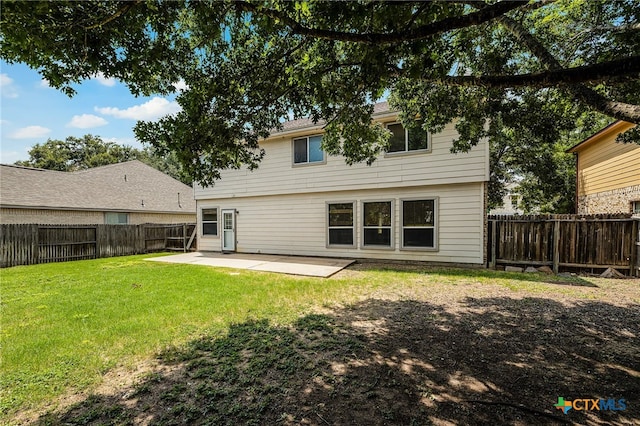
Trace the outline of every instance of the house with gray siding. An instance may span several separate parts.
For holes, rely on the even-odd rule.
[[[423,261],[439,263],[483,264],[485,260],[486,185],[489,178],[489,148],[486,140],[466,153],[451,154],[452,141],[458,136],[452,122],[437,134],[408,131],[398,122],[398,113],[389,110],[387,103],[375,104],[374,121],[392,131],[391,148],[370,166],[365,164],[347,165],[341,156],[329,156],[321,149],[323,126],[306,119],[285,122],[284,128],[259,143],[267,153],[257,170],[224,170],[220,180],[210,187],[194,186],[198,220],[198,250],[206,251]]]
[[[10,165],[0,165],[0,224],[30,223],[45,224],[98,224],[193,223],[196,219],[196,207],[192,188],[175,179],[139,161],[135,160],[74,172],[64,172]]]

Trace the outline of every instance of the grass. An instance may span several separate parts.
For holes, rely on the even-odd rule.
[[[147,255],[9,268],[1,271],[2,357],[0,368],[0,421],[9,418],[18,411],[53,403],[62,395],[90,390],[100,383],[105,373],[117,367],[131,368],[138,363],[201,336],[225,336],[231,325],[247,321],[267,319],[271,325],[293,324],[297,319],[321,306],[352,302],[396,291],[409,299],[412,291],[423,291],[435,282],[449,286],[482,285],[497,285],[514,292],[524,288],[538,292],[559,291],[589,298],[589,287],[580,287],[581,279],[557,278],[560,282],[573,285],[560,287],[541,276],[526,274],[509,274],[486,271],[436,269],[429,272],[378,270],[355,271],[333,279],[291,277],[284,275],[197,266],[146,262]]]
[[[115,366],[130,365],[170,345],[179,344],[198,334],[223,332],[229,324],[253,317],[268,317],[277,323],[291,321],[312,303],[326,299],[342,284],[337,282],[287,277],[282,275],[240,272],[185,265],[165,264],[143,261],[147,256],[130,257],[18,267],[2,271],[2,356],[1,379],[2,397],[0,408],[4,414],[16,408],[36,404],[73,388],[82,389],[97,383],[102,375]]]

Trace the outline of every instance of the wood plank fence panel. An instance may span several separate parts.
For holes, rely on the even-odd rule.
[[[186,242],[195,228],[195,224],[157,225],[152,224],[136,225],[70,225],[0,224],[0,267],[4,267],[73,260],[78,260],[146,253],[154,251],[173,250],[186,251]]]
[[[38,258],[38,240],[37,225],[29,224],[24,224],[12,225],[2,224],[0,227],[0,267],[31,264],[31,261]]]
[[[629,214],[584,216],[570,215],[506,216],[489,216],[489,225],[491,237],[487,253],[490,253],[489,265],[546,265],[553,266],[555,271],[560,267],[606,268],[611,267],[629,271],[632,275],[640,275],[637,265],[640,264],[640,236],[638,230],[640,219]]]
[[[145,250],[148,252],[159,251],[164,250],[166,246],[166,226],[160,225],[147,225],[144,229]]]
[[[37,263],[44,263],[68,260],[79,260],[92,259],[96,258],[96,226],[66,226],[38,226],[37,230],[38,244],[38,258]]]
[[[109,224],[107,225],[98,225],[98,245],[99,251],[98,256],[99,258],[140,254],[145,252],[144,245],[144,231],[142,227],[137,225],[121,225]]]

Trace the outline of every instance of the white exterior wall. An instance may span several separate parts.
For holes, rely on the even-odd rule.
[[[369,258],[483,264],[484,196],[484,183],[466,184],[442,185],[403,188],[396,188],[280,195],[256,197],[240,197],[198,201],[198,213],[203,208],[218,208],[218,237],[202,236],[202,226],[199,226],[198,249],[204,251],[221,251],[221,209],[236,209],[236,236],[238,252],[357,258]],[[437,251],[407,250],[401,249],[400,207],[402,199],[437,198]],[[380,201],[393,200],[393,216],[392,249],[362,249],[362,201]],[[327,248],[327,202],[352,202],[356,202],[355,220],[356,232],[356,248]]]
[[[292,140],[297,136],[318,134],[319,131],[298,132],[292,135],[270,139],[263,143],[266,155],[256,171],[249,171],[245,168],[238,170],[226,170],[221,173],[222,178],[211,187],[205,188],[195,185],[195,200],[217,198],[286,194],[361,189],[402,187],[488,181],[489,176],[488,153],[488,143],[484,142],[473,148],[469,153],[451,154],[452,141],[457,137],[454,127],[450,124],[440,133],[431,136],[431,152],[388,154],[379,158],[370,166],[359,164],[351,166],[346,165],[343,157],[326,157],[326,163],[293,166],[292,153]]]
[[[221,251],[221,209],[237,209],[236,224],[237,251],[247,253],[284,254],[295,255],[387,259],[479,264],[484,262],[484,186],[489,177],[489,149],[486,141],[473,148],[469,153],[451,154],[452,141],[458,136],[452,123],[439,134],[431,135],[428,152],[417,152],[383,155],[371,166],[360,164],[348,167],[342,157],[326,157],[325,163],[293,166],[292,143],[294,138],[319,134],[320,128],[298,130],[271,138],[261,144],[267,153],[258,169],[252,172],[245,169],[222,171],[222,178],[211,187],[205,188],[195,185],[194,190],[198,213],[198,249],[204,251]],[[437,250],[401,250],[400,207],[402,199],[416,199],[437,197]],[[393,201],[394,212],[392,249],[362,249],[362,201]],[[356,248],[327,248],[327,202],[356,201]],[[201,212],[203,208],[218,208],[218,237],[202,236]],[[388,116],[384,122],[394,122],[394,116]]]

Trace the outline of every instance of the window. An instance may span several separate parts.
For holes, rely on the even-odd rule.
[[[293,160],[294,164],[303,164],[320,163],[325,161],[323,150],[321,148],[322,136],[312,136],[310,137],[306,137],[293,140]]]
[[[513,194],[515,195],[510,195],[511,208],[516,209],[518,208],[518,198],[519,198],[517,194]]]
[[[640,214],[640,201],[633,201],[632,204],[632,213],[636,214]]]
[[[354,246],[354,202],[348,203],[336,203],[328,204],[328,246]]]
[[[436,249],[436,199],[426,199],[424,200],[408,200],[402,201],[402,248],[409,248]]]
[[[420,128],[405,129],[400,123],[387,124],[387,128],[392,134],[390,138],[388,153],[392,153],[418,151],[424,151],[428,149],[428,132]]]
[[[109,212],[105,213],[105,224],[128,224],[128,213],[118,213]]]
[[[217,236],[218,234],[218,212],[217,208],[202,209],[202,235]]]
[[[372,247],[382,247],[391,248],[392,244],[392,201],[384,201],[382,202],[367,202],[363,203],[363,246]]]

